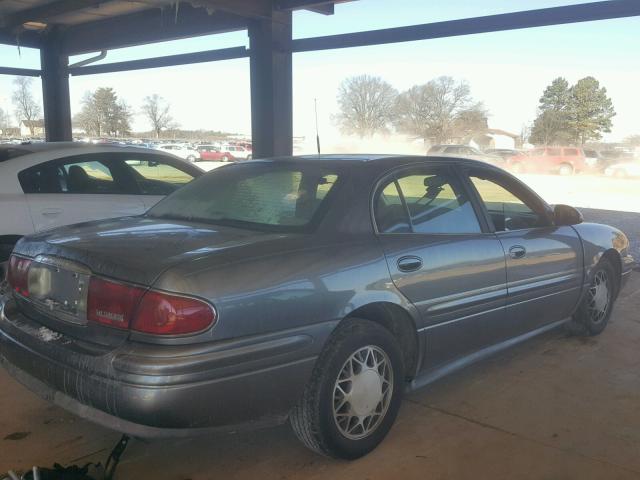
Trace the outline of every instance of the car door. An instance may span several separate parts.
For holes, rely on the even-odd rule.
[[[18,176],[28,202],[30,213],[36,232],[60,226],[92,220],[135,215],[144,213],[145,207],[132,179],[122,175],[121,166],[111,158],[112,154],[106,153],[79,155],[51,161],[23,170]]]
[[[567,317],[573,310],[580,296],[583,277],[583,257],[581,241],[575,230],[569,226],[555,226],[548,206],[527,187],[512,177],[497,171],[476,167],[467,170],[470,181],[486,210],[487,218],[503,247],[506,259],[508,296],[507,301],[507,318],[510,326],[505,332],[510,336],[521,334]]]
[[[419,310],[421,317],[419,328],[426,338],[425,365],[431,368],[482,348],[494,342],[495,330],[501,328],[506,300],[506,275],[503,249],[494,234],[487,232],[486,226],[453,168],[443,165],[424,164],[398,170],[385,177],[380,183],[374,196],[374,215],[376,220],[377,236],[384,252],[393,283]]]
[[[125,164],[131,171],[132,176],[134,177],[146,211],[167,195],[189,182],[203,173],[198,169],[189,164],[175,160],[165,158],[159,155],[155,156],[146,154],[123,154],[122,158]]]

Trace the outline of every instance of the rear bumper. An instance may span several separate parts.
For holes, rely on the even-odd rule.
[[[15,310],[10,302],[0,310],[0,361],[10,374],[34,392],[79,416],[112,429],[135,436],[148,438],[186,436],[212,431],[256,427],[283,422],[300,395],[311,373],[315,360],[312,337],[304,334],[292,334],[227,342],[216,345],[178,347],[139,345],[128,342],[113,350],[85,343],[48,330]]]

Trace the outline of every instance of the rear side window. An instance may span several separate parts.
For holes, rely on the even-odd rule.
[[[579,154],[579,153],[578,149],[574,148],[565,148],[564,151],[564,155],[567,156],[578,156]]]
[[[547,155],[550,156],[560,156],[561,154],[561,149],[559,148],[548,148],[547,151]]]
[[[383,187],[376,200],[376,210],[375,215],[379,233],[404,233],[409,232],[427,234],[464,234],[481,233],[481,228],[472,205],[457,178],[446,169],[427,167],[421,167],[401,173]],[[400,207],[396,206],[397,202],[394,195],[394,188],[400,200]]]
[[[125,164],[130,168],[135,179],[140,192],[145,195],[168,195],[177,189],[193,180],[194,176],[174,166],[161,161],[149,160],[125,160]]]
[[[376,198],[375,213],[378,230],[381,233],[411,233],[411,228],[406,208],[401,198],[399,189],[395,180],[383,187]]]

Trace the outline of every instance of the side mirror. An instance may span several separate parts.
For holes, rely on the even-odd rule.
[[[567,205],[559,204],[554,206],[554,218],[556,226],[561,226],[576,225],[582,223],[584,220],[583,216],[579,210],[573,207]]]

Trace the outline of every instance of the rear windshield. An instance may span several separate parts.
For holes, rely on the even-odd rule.
[[[160,202],[146,214],[150,217],[193,221],[254,229],[262,229],[288,232],[304,231],[312,227],[327,208],[340,175],[336,171],[315,165],[259,163],[245,163],[224,167],[213,171],[188,184]]]

